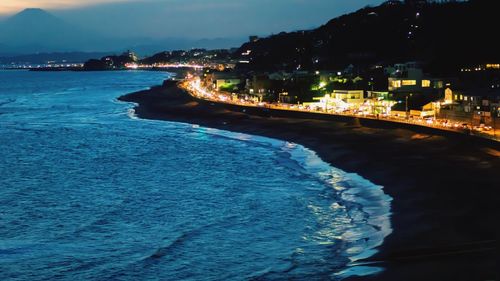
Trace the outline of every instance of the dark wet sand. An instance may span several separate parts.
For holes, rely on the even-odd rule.
[[[361,120],[348,117],[325,116],[254,108],[243,108],[232,105],[216,104],[201,100],[196,100],[170,82],[152,89],[123,96],[119,100],[137,103],[136,113],[140,118],[184,122],[215,128],[264,136],[296,142],[316,151],[322,159],[343,170],[360,174],[374,183],[383,186],[386,193],[393,197],[391,218],[393,231],[380,248],[378,254],[370,259],[375,265],[385,267],[385,271],[377,275],[349,280],[498,280],[496,259],[497,245],[496,237],[498,202],[500,191],[500,143],[450,132],[375,120]]]

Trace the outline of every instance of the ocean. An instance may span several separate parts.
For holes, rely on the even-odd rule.
[[[0,280],[340,280],[348,276],[374,274],[384,269],[363,264],[360,259],[372,256],[391,232],[390,213],[391,198],[383,192],[383,188],[355,174],[346,173],[322,161],[314,152],[296,143],[202,127],[192,124],[137,119],[133,111],[133,105],[117,101],[118,96],[159,84],[172,74],[161,72],[37,72],[0,70],[0,257]]]

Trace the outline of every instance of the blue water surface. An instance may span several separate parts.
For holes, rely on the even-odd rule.
[[[187,124],[136,119],[131,112],[132,105],[115,100],[120,95],[161,83],[170,74],[159,72],[50,72],[0,71],[0,280],[326,280],[337,280],[350,275],[374,273],[382,269],[355,265],[360,258],[371,256],[390,232],[390,199],[381,188],[354,174],[348,174],[325,163],[313,152],[299,145],[283,141],[212,129]]]

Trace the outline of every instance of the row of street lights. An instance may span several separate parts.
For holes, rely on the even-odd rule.
[[[200,98],[216,102],[228,103],[246,106],[259,107],[264,107],[294,111],[299,111],[318,112],[311,108],[302,107],[293,105],[289,105],[282,103],[275,105],[262,102],[256,104],[247,102],[233,101],[231,97],[228,97],[222,94],[217,94],[205,89],[201,86],[201,82],[199,78],[195,78],[193,79],[189,79],[184,86],[190,94]],[[453,123],[450,119],[442,123],[436,122],[435,109],[434,110],[434,120],[414,120],[410,119],[408,100],[410,96],[406,96],[405,101],[405,105],[406,115],[404,120],[391,118],[388,114],[381,116],[377,114],[372,117],[366,114],[362,116],[354,114],[350,114],[344,112],[340,114],[334,111],[327,111],[321,113],[325,114],[340,115],[373,119],[381,119],[393,122],[397,122],[429,127],[446,130],[458,131],[463,132],[463,128],[459,124],[451,125]],[[493,126],[493,139],[496,139],[496,135],[495,126]]]

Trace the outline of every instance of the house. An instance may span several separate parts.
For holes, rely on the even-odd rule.
[[[315,97],[313,98],[313,102],[304,102],[303,105],[307,108],[314,109],[312,110],[330,111],[341,112],[348,109],[349,106],[344,102],[336,99],[331,96],[333,95],[327,94],[325,96],[321,97]]]
[[[367,91],[367,93],[366,98],[371,108],[369,111],[375,114],[388,114],[391,112],[391,108],[393,107],[396,102],[390,99],[389,96],[389,92],[379,91]]]
[[[266,74],[253,74],[250,79],[246,79],[246,89],[250,94],[254,95],[263,96],[269,93],[271,86],[271,80],[270,80],[268,75]]]
[[[369,99],[384,100],[388,100],[389,98],[389,92],[385,91],[367,91],[367,96],[365,96]]]
[[[240,76],[236,73],[230,72],[215,72],[206,77],[208,81],[211,84],[210,87],[218,91],[234,91],[238,90],[240,85],[243,81]]]
[[[469,102],[471,109],[472,115],[472,125],[478,125],[483,124],[493,126],[498,126],[500,115],[500,87],[496,86],[488,88],[475,89],[464,92],[464,96],[471,102]]]
[[[392,108],[390,112],[390,115],[394,117],[405,117],[420,119],[424,118],[435,117],[437,113],[437,107],[436,103],[432,102],[430,102],[425,104],[417,106],[413,106],[407,111],[403,108],[402,107],[397,105]]]
[[[430,93],[440,91],[444,88],[444,82],[440,79],[430,78],[425,75],[418,63],[413,62],[402,64],[397,64],[392,67],[386,68],[386,72],[389,76],[388,81],[388,89],[391,95],[392,96],[397,99],[412,94]]]
[[[450,88],[445,89],[445,99],[439,115],[440,118],[469,123],[471,122],[476,125],[482,124],[495,125],[500,117],[500,87],[492,86],[494,87],[484,88],[476,88],[464,90],[453,90]]]
[[[320,109],[325,111],[329,111],[342,112],[351,109],[358,108],[365,102],[364,95],[364,90],[334,90],[331,94],[327,94],[322,97],[314,97],[312,102],[303,102],[304,106],[314,109]]]
[[[364,91],[362,90],[334,90],[331,96],[333,99],[340,100],[348,104],[359,105],[365,102],[364,94]]]
[[[438,109],[437,107],[438,107],[435,102],[430,102],[421,106],[416,109],[411,109],[409,113],[410,117],[415,118],[422,118],[435,117]]]
[[[428,97],[424,95],[408,95],[405,101],[396,103],[391,109],[391,116],[396,117],[415,118],[419,119],[422,118],[435,117],[439,112],[440,107],[438,102],[434,101],[433,97]]]

